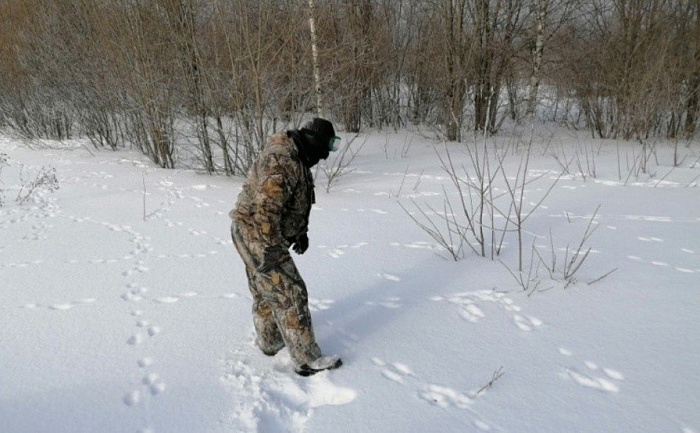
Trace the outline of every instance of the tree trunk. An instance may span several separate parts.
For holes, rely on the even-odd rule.
[[[692,78],[690,80],[690,93],[686,105],[686,118],[684,130],[685,136],[689,139],[693,137],[696,131],[697,123],[697,115],[700,104],[700,18],[698,15],[700,12],[700,0],[694,0],[695,12],[694,17],[695,21],[693,31],[694,45]]]
[[[314,11],[315,7],[315,0],[308,0],[309,23],[310,31],[312,55],[313,69],[317,109],[317,113],[318,117],[324,117],[323,96],[319,64],[318,55],[317,36]]]
[[[546,24],[547,15],[549,4],[549,0],[538,0],[538,12],[535,24],[536,30],[534,50],[532,54],[532,59],[533,63],[527,92],[528,98],[526,117],[530,118],[534,117],[535,111],[537,104],[538,91],[540,82],[540,72],[542,64],[544,45],[544,31]]]

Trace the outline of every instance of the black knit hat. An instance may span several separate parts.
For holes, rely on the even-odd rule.
[[[317,140],[322,144],[327,146],[336,135],[335,131],[333,127],[332,123],[327,120],[320,118],[314,118],[314,119],[305,124],[302,129],[307,131],[314,135]]]

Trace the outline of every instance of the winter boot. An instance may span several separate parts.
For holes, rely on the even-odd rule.
[[[295,372],[301,376],[306,377],[325,370],[331,370],[336,369],[342,366],[342,361],[339,357],[335,355],[329,356],[323,356],[307,364],[304,364],[299,367],[295,369]]]

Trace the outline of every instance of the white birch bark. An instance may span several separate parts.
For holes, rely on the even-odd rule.
[[[313,71],[315,88],[317,111],[318,117],[324,117],[323,96],[318,56],[317,36],[314,11],[315,4],[314,0],[308,0],[309,10],[309,21],[311,41]]]
[[[534,116],[537,100],[539,87],[545,36],[544,33],[549,5],[549,0],[538,0],[538,12],[536,20],[536,31],[535,48],[533,54],[533,64],[528,86],[526,117],[530,118]]]

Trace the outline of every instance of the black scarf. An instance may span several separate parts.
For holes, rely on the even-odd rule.
[[[310,168],[317,164],[320,159],[324,159],[328,157],[328,150],[323,148],[323,146],[319,146],[315,139],[309,134],[303,130],[289,130],[287,133],[288,137],[292,138],[298,150],[300,158],[306,167]]]

